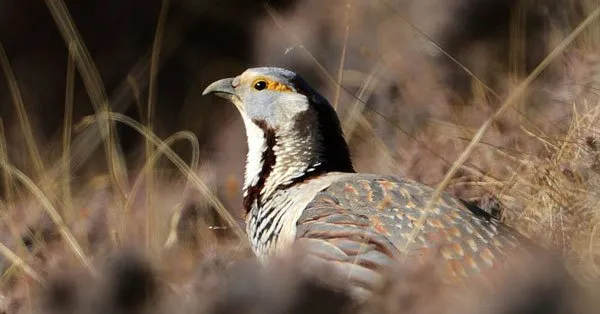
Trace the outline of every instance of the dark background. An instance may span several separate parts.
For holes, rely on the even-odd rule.
[[[256,51],[268,50],[257,39],[257,22],[271,20],[262,1],[209,0],[195,1],[171,0],[169,6],[158,75],[155,131],[163,138],[178,130],[187,129],[193,131],[200,141],[203,160],[217,159],[224,155],[213,155],[219,150],[236,156],[232,172],[241,174],[244,147],[241,128],[234,130],[234,138],[223,143],[224,127],[238,118],[232,107],[219,100],[199,96],[208,83],[223,77],[236,75],[248,67],[260,65],[285,65],[300,73],[317,87],[324,83],[314,65],[276,60],[265,62],[265,56],[255,55]],[[51,165],[60,150],[60,139],[64,113],[65,83],[68,56],[65,44],[45,3],[40,1],[0,0],[0,38],[12,67],[32,123],[34,135],[46,162]],[[147,66],[162,2],[155,0],[135,0],[73,1],[66,4],[101,76],[113,108],[143,122],[147,100],[148,68],[142,71],[134,70],[137,63]],[[468,65],[472,60],[468,51],[482,42],[487,44],[483,65],[478,74],[492,87],[501,85],[497,68],[507,68],[509,61],[506,47],[509,39],[511,16],[519,6],[525,5],[527,51],[522,60],[527,72],[537,65],[547,53],[545,45],[549,28],[558,25],[566,29],[578,19],[553,2],[506,0],[430,1],[441,11],[448,5],[446,24],[432,36],[449,53]],[[3,75],[0,79],[0,115],[6,129],[10,161],[28,172],[29,160],[6,81]],[[405,117],[423,115],[421,107],[429,102],[428,97],[421,101],[406,101],[401,109],[393,109],[385,97],[395,98],[411,86],[411,76],[419,73],[405,73],[408,78],[404,84],[389,86],[384,98],[375,95],[366,103],[369,108]],[[462,97],[470,98],[470,77],[443,55],[430,58],[439,70],[441,83]],[[337,59],[330,58],[341,36],[332,33],[332,27],[326,20],[314,22],[318,31],[309,48],[319,58],[336,60],[325,65],[331,73],[335,73]],[[128,158],[136,162],[141,156],[140,142],[143,138],[127,128],[118,126],[119,138]],[[94,112],[82,82],[78,76],[75,91],[73,123]],[[278,13],[284,15],[306,5],[319,11],[319,3],[314,1],[268,1]],[[401,11],[414,21],[424,23],[434,18],[426,14]],[[410,8],[416,1],[396,1],[399,8]],[[187,144],[176,145],[177,151],[187,156]],[[90,160],[104,160],[104,154],[99,149]],[[135,89],[125,81],[130,73],[135,79]],[[280,33],[276,26],[266,32]],[[418,44],[409,42],[399,45],[408,47]],[[281,47],[287,47],[290,43],[281,43]],[[90,161],[87,168],[95,164]]]

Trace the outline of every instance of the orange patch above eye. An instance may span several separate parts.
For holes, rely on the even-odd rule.
[[[264,81],[267,84],[265,89],[276,91],[289,92],[293,91],[293,89],[289,86],[269,79],[263,78],[254,81],[253,85],[260,81]]]
[[[284,84],[277,82],[269,80],[267,80],[267,89],[271,90],[288,92],[292,91],[292,88]]]

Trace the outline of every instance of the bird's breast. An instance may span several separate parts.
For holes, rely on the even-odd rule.
[[[322,176],[317,180],[311,180],[294,185],[283,189],[277,190],[261,200],[262,203],[254,202],[246,219],[246,230],[254,252],[259,258],[263,260],[271,256],[284,252],[296,240],[297,227],[297,223],[304,210],[319,192],[326,188],[334,182],[342,179],[351,174],[343,173],[329,173]]]

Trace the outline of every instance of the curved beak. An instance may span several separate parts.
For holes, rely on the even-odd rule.
[[[226,78],[214,82],[207,87],[203,92],[202,95],[213,94],[220,97],[230,100],[232,100],[235,95],[235,90],[233,86],[233,82],[234,78]]]

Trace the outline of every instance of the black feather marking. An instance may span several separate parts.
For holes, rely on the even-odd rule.
[[[259,174],[259,178],[256,184],[248,188],[243,199],[243,206],[247,214],[250,211],[255,200],[259,207],[261,202],[260,195],[264,186],[274,167],[276,161],[276,157],[274,152],[274,148],[276,144],[276,130],[268,126],[264,120],[256,119],[252,121],[263,131],[267,148],[263,151],[262,162],[262,168]]]

